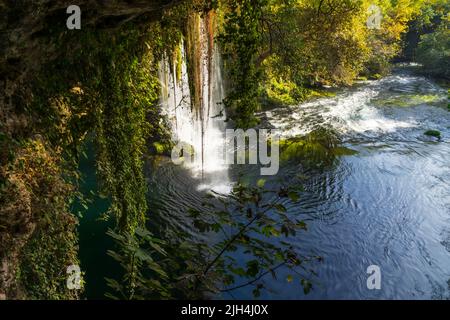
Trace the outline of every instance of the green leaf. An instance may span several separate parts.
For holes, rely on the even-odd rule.
[[[259,272],[259,264],[258,260],[252,260],[247,263],[248,270],[247,268],[247,275],[251,277],[255,277]]]
[[[296,202],[299,200],[299,196],[298,193],[292,191],[288,193],[288,197],[289,197],[291,201]]]
[[[151,241],[150,243],[149,241],[149,245],[154,249],[161,254],[165,256],[167,255],[167,252],[161,247],[157,244],[155,242]]]
[[[264,187],[266,180],[264,179],[259,179],[257,182],[257,186],[260,188]]]
[[[297,227],[304,230],[307,230],[307,225],[304,221],[298,220],[296,224]]]
[[[301,279],[301,285],[303,286],[303,290],[305,295],[310,293],[309,292],[311,291],[312,287],[312,283],[309,281],[305,279]]]
[[[200,215],[200,211],[196,209],[192,208],[189,208],[188,211],[188,215],[191,217],[195,218],[199,216]]]

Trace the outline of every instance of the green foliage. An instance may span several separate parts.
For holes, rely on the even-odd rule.
[[[149,128],[146,117],[148,112],[157,100],[158,83],[151,71],[151,61],[140,60],[135,56],[128,54],[130,48],[125,41],[130,41],[130,35],[126,35],[126,39],[118,51],[107,53],[105,59],[109,65],[104,65],[103,76],[101,80],[101,90],[96,98],[98,104],[95,115],[96,121],[95,131],[98,150],[98,169],[102,178],[103,186],[111,197],[112,203],[110,210],[118,219],[119,229],[131,231],[145,221],[145,214],[147,209],[146,198],[146,185],[143,173],[143,162],[142,157],[145,151]]]
[[[301,88],[294,83],[290,81],[285,81],[281,78],[277,78],[268,72],[267,73],[265,83],[265,90],[264,94],[265,98],[262,102],[266,105],[272,106],[277,105],[292,105],[300,102],[304,98],[306,90],[301,90]]]
[[[448,95],[448,103],[447,108],[450,112],[450,89],[447,91]]]
[[[208,258],[203,267],[192,271],[195,275],[194,282],[194,288],[203,288],[207,291],[214,291],[228,292],[246,286],[254,286],[254,295],[258,296],[264,285],[261,280],[264,276],[269,274],[276,278],[276,271],[281,267],[289,269],[302,279],[306,280],[312,274],[305,272],[304,264],[321,258],[301,255],[285,240],[302,230],[308,230],[305,222],[287,211],[288,204],[299,202],[301,188],[297,183],[293,183],[289,186],[283,185],[274,189],[266,185],[266,180],[260,179],[253,185],[246,184],[241,181],[237,182],[230,195],[226,197],[212,192],[209,196],[210,200],[204,202],[204,210],[190,209],[190,215],[197,230],[201,232],[216,233],[222,240],[212,245],[208,243],[201,244],[203,253]],[[211,283],[210,276],[215,276],[223,283],[217,287],[217,282]],[[235,259],[235,251],[240,254],[239,261]]]
[[[158,55],[161,51],[162,40],[161,27],[157,24],[142,27],[127,25],[112,32],[108,30],[93,30],[85,28],[74,36],[73,33],[62,33],[58,40],[52,39],[62,54],[38,74],[33,84],[34,99],[26,106],[26,111],[34,121],[32,128],[34,134],[39,133],[48,143],[49,147],[58,151],[60,171],[54,173],[54,178],[63,177],[75,188],[79,178],[77,167],[83,141],[88,134],[93,134],[97,153],[97,168],[102,184],[102,193],[111,199],[110,213],[116,218],[119,232],[133,233],[135,228],[144,224],[147,209],[146,192],[147,188],[143,173],[143,157],[147,141],[157,141],[167,139],[167,133],[157,107],[159,84],[156,76]],[[35,219],[36,229],[23,250],[19,267],[19,280],[23,283],[30,297],[56,299],[76,296],[76,292],[67,292],[65,285],[66,274],[64,269],[71,264],[77,264],[76,251],[75,217],[65,215],[61,208],[56,206],[54,201],[43,194],[36,201],[47,201],[46,209]],[[70,194],[60,194],[58,203],[69,204],[78,193],[72,187]],[[44,169],[49,170],[49,166],[42,163]]]
[[[146,256],[141,252],[132,251],[142,242],[156,246],[158,240],[142,233],[139,228],[145,225],[147,210],[147,201],[146,197],[147,187],[143,170],[144,162],[143,157],[147,150],[147,144],[165,143],[169,136],[158,106],[160,88],[157,76],[157,68],[164,41],[169,41],[158,23],[142,29],[132,25],[128,25],[112,34],[106,31],[86,31],[82,51],[76,52],[74,60],[68,62],[71,70],[78,67],[76,74],[78,85],[82,91],[81,100],[90,107],[86,116],[92,125],[89,131],[93,133],[97,159],[96,163],[101,185],[101,192],[111,200],[109,215],[116,218],[117,226],[116,233],[111,233],[117,241],[125,242],[126,246],[120,246],[124,257],[119,261],[122,266],[131,266],[124,271],[123,279],[107,280],[114,289],[122,287],[119,298],[137,299],[144,294],[139,269],[144,262],[146,266],[153,266],[150,261],[150,256]],[[146,281],[147,291],[151,290],[151,284],[157,286],[156,282]],[[89,62],[77,66],[78,59]],[[118,257],[111,251],[112,257]]]
[[[14,272],[19,290],[26,296],[18,298],[43,299],[77,299],[79,292],[68,290],[66,286],[66,268],[70,265],[79,263],[77,256],[78,251],[76,226],[78,221],[69,211],[69,204],[73,197],[73,189],[71,185],[64,181],[59,156],[40,140],[23,142],[23,149],[18,152],[7,173],[7,182],[1,193],[0,202],[7,205],[0,208],[0,223],[6,227],[2,231],[0,248],[2,252],[9,252],[8,260],[18,260],[17,269],[9,272]],[[13,248],[3,248],[9,244]]]
[[[298,69],[296,79],[301,78],[303,83],[312,85],[319,84],[350,84],[360,71],[368,54],[368,49],[366,39],[367,32],[365,26],[362,22],[364,14],[364,4],[360,1],[297,1],[297,17],[298,28],[301,33],[302,46],[296,57],[300,57],[297,63],[291,64]],[[304,66],[299,66],[299,62]]]
[[[147,206],[145,195],[146,185],[143,173],[143,157],[148,139],[155,141],[166,139],[168,135],[157,106],[159,94],[159,83],[157,77],[157,64],[162,44],[162,31],[158,24],[140,27],[127,25],[112,33],[107,30],[93,30],[85,29],[77,35],[77,42],[81,45],[73,50],[70,33],[60,44],[62,52],[71,52],[55,61],[43,76],[46,81],[39,94],[41,107],[33,107],[34,112],[40,112],[40,117],[45,119],[42,115],[50,99],[64,100],[67,112],[69,128],[65,130],[71,135],[65,140],[79,145],[88,132],[94,133],[97,152],[97,168],[101,181],[102,191],[111,198],[110,213],[116,217],[120,229],[130,231],[144,223]],[[70,150],[63,142],[55,141],[66,150]],[[62,135],[57,130],[53,135],[59,139]]]
[[[257,123],[253,113],[258,109],[259,86],[259,82],[261,78],[261,73],[256,64],[258,56],[258,52],[262,42],[262,30],[260,30],[259,23],[262,13],[262,9],[268,0],[231,0],[227,2],[228,10],[225,15],[225,19],[222,33],[218,37],[221,44],[224,57],[226,61],[226,69],[231,82],[231,89],[224,102],[230,113],[230,117],[234,119],[237,127],[246,129],[253,126]]]
[[[110,230],[106,233],[115,240],[119,251],[109,250],[108,254],[122,266],[124,273],[121,283],[114,279],[107,279],[108,286],[114,290],[114,294],[107,294],[106,296],[113,299],[140,300],[138,299],[160,298],[158,299],[170,298],[170,284],[167,283],[168,275],[155,260],[167,257],[167,253],[163,249],[164,243],[153,236],[149,231],[142,227],[138,227],[132,235],[127,231],[120,234]]]
[[[434,31],[438,28],[441,23],[448,19],[448,13],[450,9],[450,4],[445,0],[434,0],[422,1],[418,0],[420,1],[416,1],[418,9],[417,14],[411,24],[413,31],[419,33],[420,35],[430,33]]]
[[[79,298],[80,291],[69,290],[66,283],[67,279],[66,268],[71,265],[79,265],[79,261],[77,256],[78,250],[78,240],[76,230],[76,219],[68,212],[55,216],[50,214],[40,217],[39,226],[31,238],[21,252],[20,266],[17,275],[18,279],[26,291],[28,299],[53,300],[60,300],[75,299]]]
[[[446,20],[442,22],[435,32],[428,34],[422,35],[417,51],[417,61],[423,64],[425,72],[432,75],[448,79],[450,79],[450,20]],[[450,19],[450,16],[446,18]]]
[[[335,95],[335,93],[321,89],[317,89],[307,88],[300,84],[293,82],[290,80],[285,80],[283,76],[275,76],[278,72],[271,71],[272,67],[268,65],[273,58],[267,60],[268,64],[264,63],[265,75],[263,82],[263,88],[264,90],[261,96],[261,103],[263,107],[273,108],[275,106],[295,105],[309,99],[324,97],[331,97]]]
[[[193,237],[185,231],[171,228],[163,231],[166,235],[164,242],[156,242],[148,231],[138,229],[134,238],[126,234],[119,235],[110,233],[116,240],[119,246],[119,251],[110,253],[122,266],[125,272],[128,285],[124,285],[113,280],[109,280],[110,286],[127,298],[173,298],[192,299],[205,298],[209,293],[227,292],[246,286],[253,286],[256,297],[264,287],[262,278],[267,275],[276,276],[276,271],[280,268],[288,268],[301,279],[305,292],[309,291],[311,284],[308,278],[314,273],[304,265],[321,258],[301,255],[285,240],[298,232],[308,230],[305,222],[287,211],[287,206],[300,200],[301,187],[282,186],[274,190],[266,185],[266,181],[260,178],[254,186],[238,182],[234,187],[230,195],[225,196],[212,192],[208,194],[201,208],[189,208],[188,214],[195,229],[206,237]],[[237,251],[243,256],[237,261],[234,255]]]
[[[422,36],[435,32],[444,21],[449,18],[447,16],[450,9],[450,3],[446,0],[426,0],[428,1],[417,0],[416,3],[417,10],[412,21],[409,22],[408,31],[403,38],[404,42],[403,57],[410,61],[417,61],[417,50]]]
[[[258,97],[264,104],[290,104],[297,103],[309,97],[309,89],[323,85],[335,85],[350,84],[360,75],[370,78],[380,77],[390,70],[390,62],[401,50],[401,36],[407,29],[407,23],[419,12],[420,0],[411,0],[391,1],[387,0],[369,1],[334,0],[330,1],[314,0],[287,0],[245,1],[227,0],[222,6],[225,13],[225,20],[219,37],[226,60],[225,66],[230,78],[231,91],[228,96],[225,103],[230,111],[230,117],[235,120],[237,127],[247,127],[256,124],[253,114],[258,108]],[[367,29],[368,7],[375,4],[381,8],[382,22],[379,30],[371,30]]]
[[[152,146],[153,148],[153,153],[159,155],[164,155],[171,156],[172,144],[168,143],[164,144],[160,142],[154,142]]]

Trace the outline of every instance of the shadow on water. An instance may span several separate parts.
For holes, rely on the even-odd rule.
[[[80,191],[89,201],[87,208],[83,207],[79,203],[74,206],[73,212],[81,211],[82,215],[79,225],[79,254],[81,262],[81,269],[84,273],[85,286],[84,297],[90,299],[105,299],[105,294],[108,290],[105,279],[105,277],[114,278],[121,272],[113,259],[107,255],[107,250],[113,247],[113,242],[111,238],[106,235],[106,231],[113,226],[111,222],[100,220],[102,214],[108,210],[109,206],[109,200],[103,198],[98,195],[98,187],[95,168],[95,154],[92,142],[88,141],[85,146],[86,156],[81,159],[79,167],[81,174],[82,180],[80,184]]]

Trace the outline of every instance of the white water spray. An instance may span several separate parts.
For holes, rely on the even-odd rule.
[[[213,189],[218,192],[229,192],[229,184],[228,170],[224,158],[226,118],[222,101],[224,97],[224,88],[222,79],[220,53],[216,45],[213,46],[212,55],[209,48],[209,41],[205,21],[200,22],[200,36],[201,54],[200,58],[201,66],[200,79],[201,93],[199,106],[193,106],[190,91],[186,54],[183,41],[180,44],[181,58],[181,77],[177,78],[176,62],[170,64],[167,56],[160,64],[159,75],[162,87],[161,98],[162,108],[168,116],[172,132],[172,139],[176,142],[186,143],[192,146],[194,150],[194,159],[189,165],[195,177],[203,179],[202,189]]]

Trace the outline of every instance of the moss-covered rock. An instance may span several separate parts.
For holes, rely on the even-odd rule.
[[[358,152],[340,145],[340,141],[332,131],[324,129],[318,129],[303,137],[298,137],[287,139],[283,139],[279,141],[280,147],[281,161],[299,161],[308,166],[319,166],[332,164],[336,157],[356,154]]]
[[[441,95],[437,94],[404,94],[384,99],[380,98],[380,99],[375,100],[375,103],[380,106],[397,107],[413,107],[426,104],[429,105],[434,105],[438,106],[443,104],[445,99]]]
[[[427,136],[428,136],[436,138],[439,140],[441,139],[441,132],[437,130],[428,130],[423,133]]]

